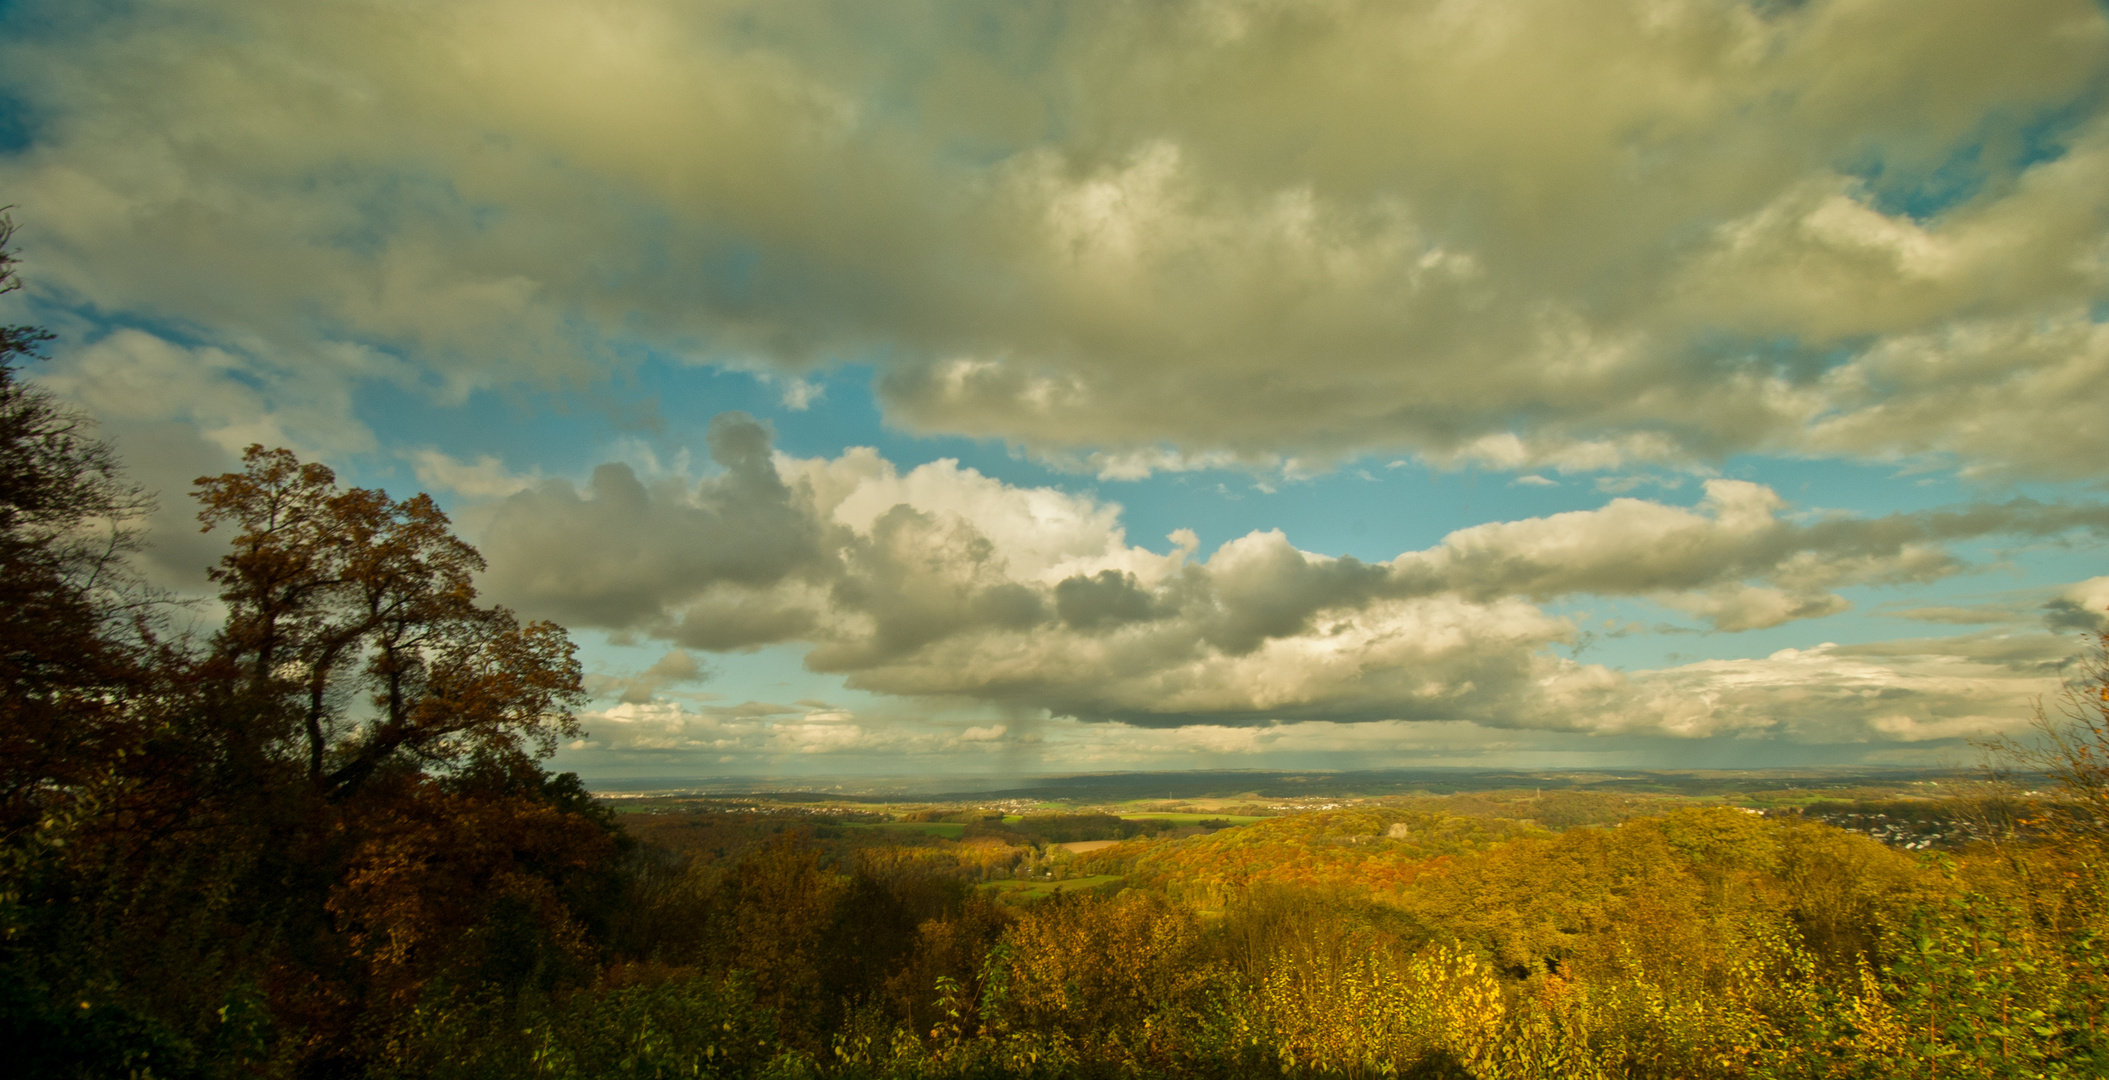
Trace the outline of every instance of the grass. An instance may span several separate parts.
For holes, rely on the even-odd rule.
[[[1182,824],[1194,824],[1205,821],[1227,821],[1233,825],[1243,825],[1271,819],[1267,817],[1213,813],[1176,813],[1144,812],[1142,813],[1127,813],[1119,815],[1125,820],[1164,820]]]
[[[1121,875],[1097,875],[1089,877],[1055,880],[1004,879],[983,883],[982,887],[998,895],[1001,900],[1026,901],[1041,899],[1062,892],[1075,892],[1096,889],[1124,880]]]

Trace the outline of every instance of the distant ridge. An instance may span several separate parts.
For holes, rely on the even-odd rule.
[[[822,799],[872,802],[917,799],[952,802],[1037,799],[1050,801],[1111,802],[1155,798],[1174,800],[1248,795],[1263,799],[1455,794],[1523,787],[1664,793],[1692,796],[1778,789],[1804,779],[1829,787],[1860,779],[1887,785],[1915,782],[1938,783],[1975,779],[1975,770],[1856,767],[1725,770],[1558,769],[1554,770],[1494,770],[1479,768],[1422,768],[1336,772],[1240,770],[1091,773],[1035,777],[801,778],[778,781],[752,777],[642,778],[592,785],[603,796],[685,795],[791,801]]]

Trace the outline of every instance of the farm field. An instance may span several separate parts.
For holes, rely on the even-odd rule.
[[[1115,846],[1122,842],[1118,840],[1093,840],[1089,841],[1076,841],[1052,845],[1073,854],[1083,854]]]
[[[1125,820],[1161,820],[1186,825],[1199,824],[1203,822],[1226,821],[1232,825],[1243,825],[1265,820],[1268,816],[1223,814],[1196,812],[1173,813],[1169,812],[1139,812],[1119,814]]]
[[[1004,879],[983,883],[980,888],[1009,902],[1040,900],[1063,893],[1083,893],[1103,890],[1124,880],[1119,875],[1094,875],[1087,877],[1048,881],[1034,880]]]

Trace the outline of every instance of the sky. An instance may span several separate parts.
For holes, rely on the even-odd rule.
[[[2109,607],[2109,5],[2090,0],[1241,0],[1138,2],[723,0],[0,0],[0,204],[12,205],[25,288],[0,300],[0,316],[59,334],[28,377],[94,417],[159,503],[145,569],[165,588],[206,597],[220,536],[198,534],[188,488],[259,442],[331,464],[346,483],[433,494],[487,559],[483,598],[571,628],[595,695],[555,764],[603,785],[724,778],[1005,776],[1138,769],[1968,767],[1978,738],[2025,730],[2035,697],[2057,694]]]

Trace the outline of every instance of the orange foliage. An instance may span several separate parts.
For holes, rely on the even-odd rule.
[[[378,489],[339,489],[327,466],[300,463],[290,451],[249,447],[244,471],[196,480],[204,527],[236,526],[231,552],[211,572],[229,612],[214,648],[245,700],[284,748],[302,759],[311,784],[334,799],[345,798],[394,761],[413,758],[420,767],[459,768],[473,761],[520,761],[552,753],[557,737],[579,732],[568,706],[583,700],[581,669],[563,629],[545,621],[521,625],[506,609],[478,607],[471,577],[485,565],[476,550],[452,534],[445,513],[425,494],[399,502]],[[348,709],[349,691],[365,691],[371,703],[371,719]]]
[[[605,864],[614,850],[612,837],[593,823],[543,802],[517,797],[472,797],[446,794],[430,781],[419,781],[415,798],[396,800],[362,822],[362,835],[326,905],[380,995],[398,1004],[408,1004],[431,978],[443,975],[476,976],[514,984],[591,960],[591,944],[566,903],[564,884]]]

